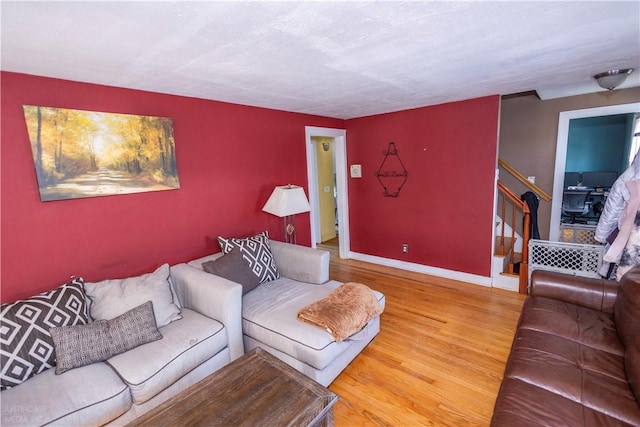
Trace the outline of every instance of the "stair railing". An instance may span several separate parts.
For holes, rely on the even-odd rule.
[[[547,202],[551,201],[551,196],[539,187],[533,183],[529,181],[526,177],[519,172],[512,166],[501,158],[498,159],[498,164],[513,176],[530,190],[536,194],[539,198]]]
[[[526,294],[528,285],[528,245],[530,238],[530,211],[527,203],[522,200],[503,184],[499,180],[497,183],[500,204],[499,209],[502,219],[500,236],[498,242],[498,253],[502,255],[508,255],[508,264],[512,266],[514,262],[515,232],[518,227],[517,222],[518,217],[523,217],[523,232],[522,257],[519,270],[519,293]],[[507,222],[511,229],[511,249],[510,251],[505,248],[505,223]],[[509,206],[510,212],[507,209]]]

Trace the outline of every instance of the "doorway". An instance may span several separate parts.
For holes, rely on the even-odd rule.
[[[556,150],[556,157],[550,222],[549,241],[558,241],[560,226],[564,184],[564,176],[567,158],[567,149],[568,145],[570,121],[574,119],[621,114],[640,113],[640,103],[632,103],[627,104],[561,112],[559,118],[558,132]]]
[[[316,150],[317,192],[318,190],[318,215],[320,232],[316,242],[326,244],[330,241],[332,245],[338,247],[339,237],[337,207],[337,188],[336,186],[334,138],[330,137],[319,137],[313,136],[312,139],[314,143]]]
[[[335,194],[335,216],[338,220],[336,233],[338,238],[340,258],[348,258],[350,249],[349,240],[347,179],[346,148],[346,130],[342,129],[310,127],[305,126],[309,201],[311,208],[310,218],[311,234],[311,247],[315,248],[319,242],[322,242],[321,210],[320,193],[326,198]],[[331,159],[334,166],[333,171],[335,172],[334,185],[324,182],[320,185],[318,170],[319,152],[325,152],[322,143],[330,141]]]

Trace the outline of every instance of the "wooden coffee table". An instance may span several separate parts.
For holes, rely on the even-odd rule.
[[[337,395],[260,348],[256,348],[243,356],[187,389],[135,420],[129,425],[142,426],[275,426],[333,426],[333,406],[338,399]]]

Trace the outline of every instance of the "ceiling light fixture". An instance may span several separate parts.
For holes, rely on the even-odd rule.
[[[596,81],[597,81],[598,85],[604,89],[613,90],[624,82],[629,74],[630,74],[635,70],[632,68],[624,69],[612,70],[600,73],[593,76]]]

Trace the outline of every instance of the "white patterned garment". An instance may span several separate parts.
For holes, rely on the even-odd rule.
[[[626,272],[634,266],[640,264],[640,211],[636,215],[633,227],[631,233],[623,250],[616,272],[616,279],[619,281]]]

